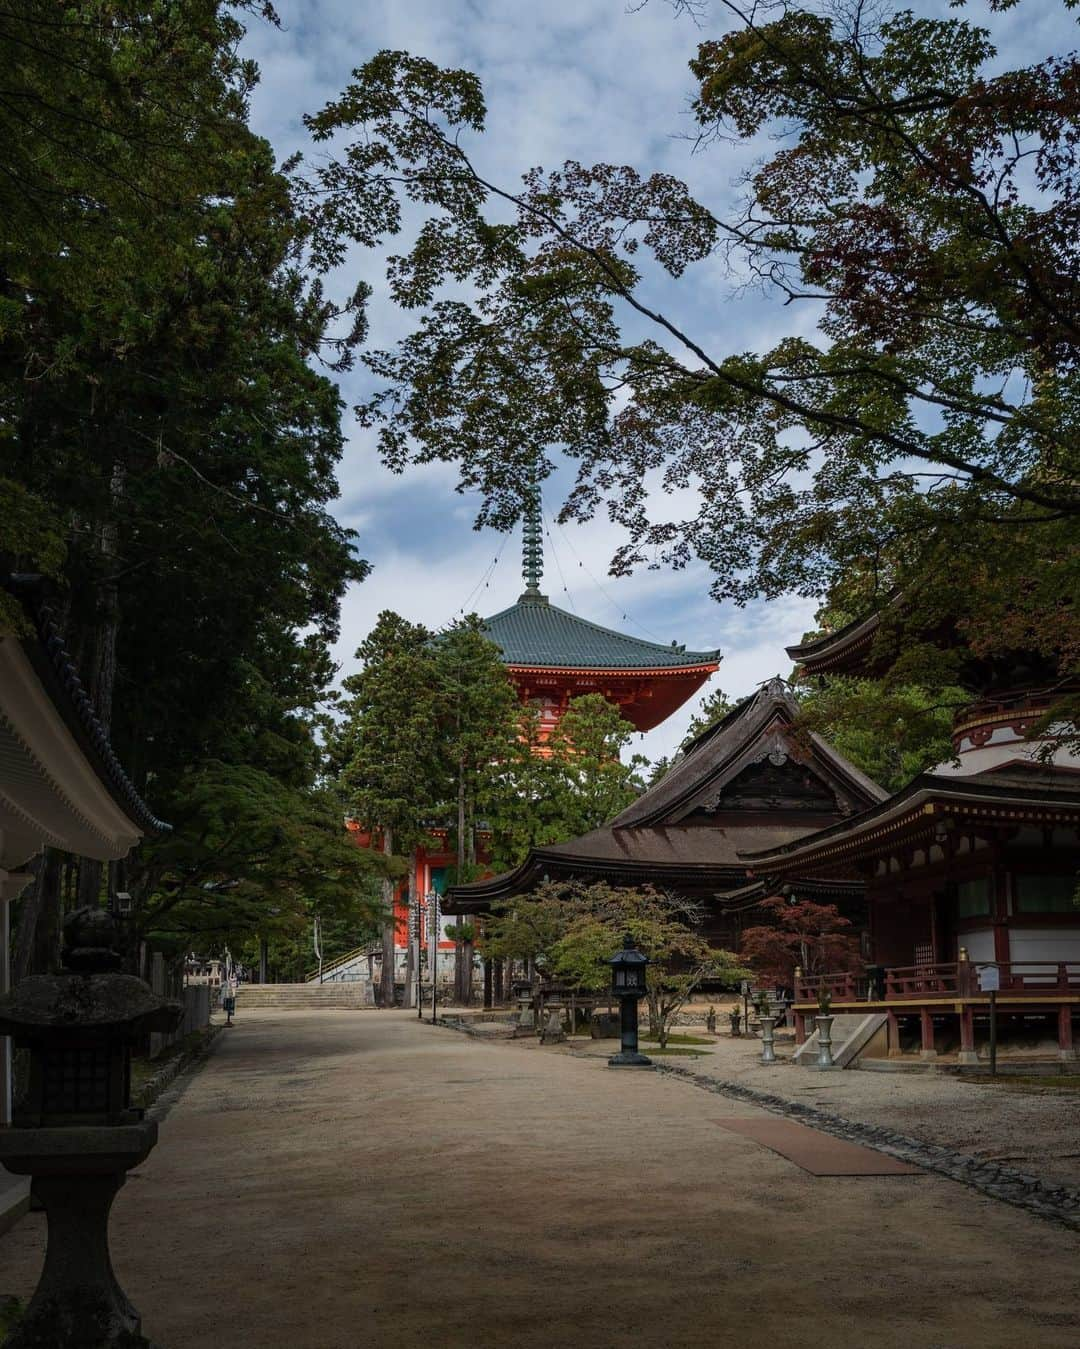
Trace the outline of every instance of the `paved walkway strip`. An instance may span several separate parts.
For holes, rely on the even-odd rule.
[[[728,1118],[715,1121],[721,1128],[748,1138],[779,1154],[814,1176],[907,1176],[925,1174],[920,1168],[873,1150],[784,1119],[742,1118]]]

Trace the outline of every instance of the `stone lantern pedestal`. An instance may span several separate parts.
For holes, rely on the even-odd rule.
[[[171,1031],[182,1017],[182,1006],[157,997],[143,981],[119,971],[115,922],[104,910],[77,910],[65,921],[64,971],[26,980],[0,1002],[0,1031],[30,1051],[30,1085],[10,1128],[0,1130],[0,1162],[12,1173],[32,1176],[31,1191],[48,1214],[48,1240],[44,1270],[24,1318],[4,1349],[154,1349],[141,1333],[140,1316],[116,1281],[108,1250],[108,1219],[113,1200],[130,1170],[144,1160],[157,1141],[157,1126],[129,1104],[130,1047],[146,1030]]]

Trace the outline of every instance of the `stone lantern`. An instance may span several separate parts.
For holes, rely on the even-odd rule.
[[[151,1345],[141,1334],[140,1317],[115,1280],[108,1251],[108,1218],[111,1205],[129,1170],[141,1163],[157,1142],[157,1123],[130,1106],[130,1048],[146,1031],[170,1031],[182,1019],[183,1005],[156,997],[144,981],[119,971],[117,922],[105,911],[86,908],[73,912],[65,922],[61,973],[27,978],[0,1002],[0,1031],[30,1053],[30,1089],[15,1111],[11,1128],[0,1130],[0,1161],[13,1173],[32,1176],[31,1190],[48,1215],[48,1241],[43,1274],[25,1316],[7,1345],[9,1349],[116,1346],[132,1349]]]

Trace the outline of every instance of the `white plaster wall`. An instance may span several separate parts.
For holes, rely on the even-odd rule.
[[[1038,928],[1031,929],[1013,928],[1010,932],[1010,959],[1015,962],[1021,960],[1062,962],[1060,961],[1080,962],[1080,928],[1071,927],[1062,929]]]
[[[967,932],[960,934],[959,944],[966,947],[971,962],[988,962],[994,960],[994,936],[992,928]]]

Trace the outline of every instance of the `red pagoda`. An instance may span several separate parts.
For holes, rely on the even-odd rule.
[[[619,708],[624,718],[642,732],[656,727],[686,702],[719,666],[720,650],[689,651],[673,642],[670,646],[647,641],[589,622],[550,603],[540,589],[543,567],[542,530],[539,496],[535,494],[525,514],[523,534],[523,575],[526,587],[515,604],[484,620],[484,630],[499,649],[522,703],[539,705],[541,748],[559,722],[572,698],[598,692]],[[422,923],[426,923],[430,896],[445,894],[451,867],[456,859],[445,829],[432,829],[430,847],[416,849],[417,902]],[[396,964],[405,969],[409,938],[407,885],[402,885],[395,898],[395,934]],[[323,977],[351,977],[359,959],[347,958]],[[440,972],[454,949],[454,943],[439,934]],[[491,837],[481,835],[477,840],[477,860],[486,861]],[[364,847],[370,845],[371,837],[352,822],[349,827]]]

